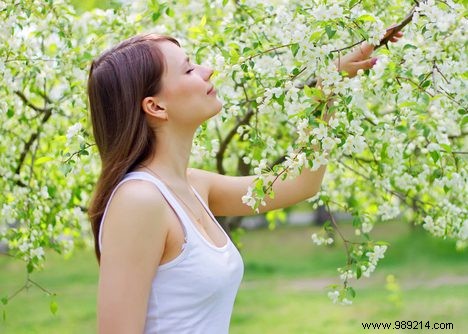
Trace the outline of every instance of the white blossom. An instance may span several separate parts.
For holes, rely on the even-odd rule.
[[[75,124],[68,128],[68,130],[66,136],[69,141],[79,133],[82,128],[82,124],[80,123],[75,123]]]

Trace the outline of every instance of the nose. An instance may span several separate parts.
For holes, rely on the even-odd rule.
[[[200,65],[200,71],[203,79],[206,81],[208,81],[211,77],[213,73],[213,69],[209,67]]]

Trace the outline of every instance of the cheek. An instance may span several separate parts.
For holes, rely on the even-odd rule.
[[[173,88],[167,91],[167,95],[170,100],[174,103],[178,104],[182,103],[186,103],[195,98],[203,97],[204,90],[205,85],[197,80],[191,79],[192,80],[186,79],[187,80],[182,80],[177,83],[173,85]]]

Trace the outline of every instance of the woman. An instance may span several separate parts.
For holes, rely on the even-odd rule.
[[[102,171],[90,209],[97,257],[100,262],[100,274],[98,300],[98,325],[100,333],[187,333],[218,334],[227,333],[234,300],[243,274],[243,264],[239,253],[213,216],[248,215],[253,211],[240,200],[255,177],[230,177],[188,167],[193,136],[198,126],[221,110],[222,105],[210,80],[213,71],[207,67],[193,64],[174,38],[150,34],[130,38],[103,54],[92,63],[88,85],[88,90],[94,136],[102,159]],[[289,206],[311,197],[319,190],[326,166],[313,172],[306,169],[294,180],[277,181],[274,186],[275,198],[266,200],[266,205],[260,207],[261,212]],[[339,67],[351,76],[356,75],[357,70],[371,68],[377,60],[369,58],[374,48],[366,44],[340,60]],[[400,37],[400,33],[391,40],[395,41]]]

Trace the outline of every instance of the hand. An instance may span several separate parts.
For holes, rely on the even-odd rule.
[[[335,62],[339,71],[345,71],[350,78],[354,77],[359,69],[371,69],[377,62],[378,58],[370,58],[371,55],[374,49],[374,46],[364,42],[351,52],[337,59]],[[389,41],[394,43],[398,41],[404,34],[400,31],[392,36]],[[392,34],[392,26],[387,29],[387,32],[384,38]]]

